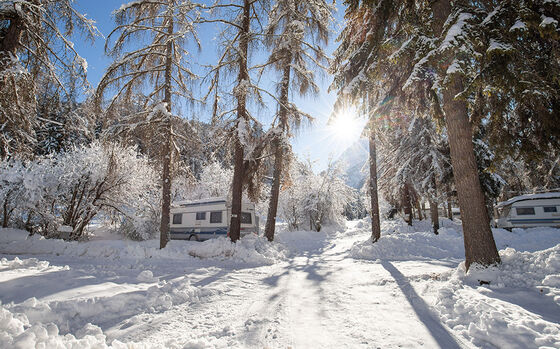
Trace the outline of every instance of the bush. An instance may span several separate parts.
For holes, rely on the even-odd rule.
[[[14,225],[23,225],[30,231],[48,236],[56,236],[58,227],[62,225],[73,227],[69,239],[76,240],[84,237],[87,227],[95,216],[102,215],[110,217],[118,223],[118,231],[130,237],[149,237],[155,230],[159,216],[159,195],[157,175],[147,159],[138,155],[136,149],[111,143],[95,142],[87,146],[75,147],[69,151],[27,162],[21,162],[16,160],[2,161],[0,179],[2,186],[0,198],[7,209],[3,210],[3,220]]]

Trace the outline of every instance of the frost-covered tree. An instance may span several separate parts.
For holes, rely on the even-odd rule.
[[[87,146],[79,146],[51,156],[37,158],[32,161],[22,161],[14,159],[5,160],[0,163],[0,202],[2,202],[2,221],[5,226],[16,226],[48,236],[57,236],[57,230],[62,225],[70,226],[73,230],[67,238],[75,240],[83,237],[91,220],[101,213],[118,219],[127,236],[148,237],[154,229],[154,224],[159,217],[159,199],[156,174],[146,158],[139,155],[136,149],[107,143],[95,142]]]
[[[226,1],[217,2],[208,8],[211,16],[202,21],[221,23],[223,27],[220,36],[222,41],[219,57],[211,72],[212,79],[210,92],[217,93],[213,109],[213,122],[233,115],[229,134],[230,144],[233,154],[233,166],[234,170],[231,197],[232,210],[229,233],[232,241],[237,241],[240,237],[241,205],[245,186],[251,199],[256,199],[259,195],[261,184],[260,178],[264,175],[262,164],[263,152],[269,145],[274,131],[264,132],[261,124],[251,113],[249,108],[251,101],[263,106],[262,93],[272,95],[259,86],[257,72],[264,66],[251,60],[262,38],[262,22],[263,12],[267,5],[267,1],[252,1],[248,0]],[[218,88],[224,76],[223,71],[230,73],[226,77],[235,76],[231,83],[233,87],[225,101],[236,107],[222,111],[218,104]]]
[[[363,2],[358,0],[348,0],[350,5],[347,16],[361,18],[360,22],[343,32],[345,43],[339,48],[340,73],[335,81],[345,93],[352,95],[367,82],[372,82],[370,94],[374,97],[378,112],[390,112],[396,104],[410,112],[417,112],[440,116],[444,116],[450,143],[450,151],[457,191],[462,214],[467,268],[474,262],[487,266],[500,261],[489,224],[489,220],[479,179],[472,141],[473,132],[467,102],[461,97],[466,81],[461,73],[461,66],[472,66],[474,44],[461,40],[471,16],[462,11],[467,2],[442,0],[431,3],[414,3],[384,0]]]
[[[312,1],[277,0],[269,13],[269,21],[265,33],[267,37],[266,43],[272,50],[268,61],[281,76],[277,88],[279,94],[278,101],[278,108],[275,127],[278,128],[272,151],[275,153],[273,180],[265,230],[265,235],[271,242],[274,238],[280,185],[283,169],[284,148],[289,146],[287,140],[290,135],[291,127],[296,127],[304,120],[310,120],[311,116],[299,110],[296,105],[291,102],[290,97],[292,90],[301,95],[309,93],[317,94],[319,89],[316,83],[314,69],[325,69],[326,55],[321,47],[328,43],[329,31],[328,26],[332,19],[331,13],[332,7],[322,0]]]
[[[196,76],[189,68],[187,58],[187,42],[190,37],[194,43],[199,44],[194,24],[198,19],[197,9],[199,5],[187,0],[165,0],[161,1],[141,0],[124,4],[114,12],[117,25],[107,37],[106,52],[116,59],[107,69],[99,84],[97,91],[97,100],[101,101],[105,93],[113,87],[117,90],[108,107],[110,109],[116,101],[131,98],[138,91],[149,87],[152,91],[147,95],[144,113],[148,125],[160,127],[159,137],[161,141],[162,167],[162,210],[160,230],[160,247],[164,249],[169,239],[169,226],[171,191],[171,163],[173,138],[172,121],[173,113],[178,113],[177,109],[172,107],[174,99],[180,97],[192,100],[189,84]],[[124,127],[131,128],[130,124]]]
[[[69,38],[76,29],[92,40],[98,33],[93,21],[74,9],[74,0],[5,0],[0,3],[0,123],[2,130],[0,137],[0,159],[19,153],[31,153],[35,142],[34,128],[37,121],[35,111],[35,92],[36,82],[40,77],[41,83],[51,81],[64,91],[63,77],[73,76],[85,82],[87,63],[75,50]]]
[[[35,129],[36,141],[35,154],[42,155],[68,150],[74,145],[85,144],[92,141],[95,137],[95,124],[97,119],[91,99],[81,102],[77,102],[77,89],[72,87],[68,89],[69,93],[65,95],[53,83],[48,83],[37,89],[40,91],[37,95],[37,116],[38,122]]]
[[[320,231],[323,226],[330,224],[341,224],[344,219],[343,213],[345,205],[352,200],[355,190],[347,186],[341,178],[342,170],[331,162],[326,170],[317,175],[312,172],[311,165],[294,162],[290,172],[290,181],[284,186],[279,198],[279,209],[281,217],[287,222],[289,230],[297,230],[307,227],[311,230]]]

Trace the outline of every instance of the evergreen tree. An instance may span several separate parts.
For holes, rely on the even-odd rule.
[[[62,90],[66,92],[62,77],[71,77],[78,78],[86,85],[87,62],[75,51],[74,46],[69,37],[77,29],[91,39],[98,34],[93,22],[75,9],[72,0],[7,0],[0,3],[0,121],[3,130],[0,136],[0,159],[16,154],[31,154],[36,142],[34,130],[41,121],[36,118],[35,86],[40,80],[41,84],[53,82]]]

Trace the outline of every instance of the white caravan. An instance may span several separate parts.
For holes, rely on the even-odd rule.
[[[560,192],[551,192],[547,193],[531,194],[517,196],[496,205],[496,210],[495,214],[497,218],[494,221],[495,227],[511,230],[513,228],[523,228],[547,226],[552,227],[560,227]]]
[[[224,198],[208,198],[195,201],[174,202],[171,207],[170,228],[170,238],[175,239],[192,240],[201,241],[221,236],[227,236],[228,234],[231,215],[231,207]],[[251,233],[258,234],[259,226],[258,218],[255,214],[255,205],[252,203],[242,203],[241,226],[241,236]]]

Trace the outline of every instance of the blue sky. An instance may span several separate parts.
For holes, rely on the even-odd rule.
[[[335,94],[326,92],[332,80],[331,76],[325,75],[318,81],[322,91],[315,97],[299,98],[295,95],[295,102],[299,108],[313,116],[316,121],[311,125],[305,126],[297,132],[292,142],[294,150],[301,160],[310,159],[313,163],[315,171],[323,170],[331,158],[335,159],[359,137],[360,127],[364,122],[363,118],[359,119],[357,125],[351,120],[351,116],[347,115],[345,121],[337,123],[335,127],[327,125],[335,99]],[[105,38],[97,38],[93,45],[79,37],[74,38],[76,50],[88,61],[88,78],[92,86],[96,86],[104,72],[105,68],[111,63],[111,58],[104,55]],[[90,18],[94,19],[100,32],[106,37],[114,27],[114,22],[111,12],[127,1],[117,0],[83,0],[76,2],[76,7]],[[202,51],[193,53],[193,57],[201,64],[210,64],[217,58],[218,49],[214,39],[215,31],[206,29],[199,32],[202,44]],[[332,27],[334,31],[327,52],[332,52],[337,45],[335,39],[340,29],[343,15],[343,8],[338,4],[338,12],[334,15],[337,21]],[[208,120],[210,110],[197,110],[197,117],[202,120]],[[263,111],[264,114],[272,115],[276,107],[272,104],[267,110]]]

